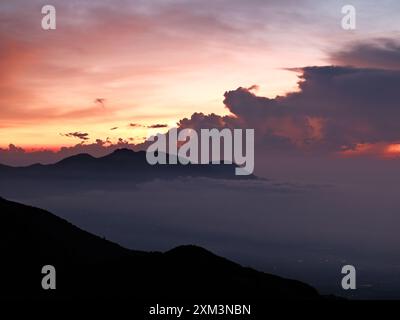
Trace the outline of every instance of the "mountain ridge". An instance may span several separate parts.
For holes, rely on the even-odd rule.
[[[0,164],[0,178],[14,178],[34,176],[46,179],[64,177],[73,177],[77,175],[89,178],[101,177],[105,175],[109,178],[113,174],[118,175],[119,180],[124,175],[141,180],[154,179],[152,178],[168,179],[180,176],[207,177],[214,178],[237,179],[255,179],[255,175],[241,176],[235,176],[236,164],[227,164],[222,162],[217,165],[209,163],[203,164],[190,163],[186,165],[180,163],[176,164],[160,164],[152,165],[147,162],[145,151],[135,151],[125,148],[113,150],[115,151],[101,157],[95,157],[87,153],[82,153],[67,157],[53,164],[33,164],[28,166],[14,167]]]
[[[0,247],[4,261],[9,262],[0,265],[0,274],[5,276],[0,291],[0,298],[68,299],[73,298],[87,299],[108,298],[130,299],[134,298],[147,299],[172,298],[176,299],[215,298],[241,298],[261,300],[268,299],[295,299],[318,300],[322,298],[315,289],[299,281],[286,279],[254,270],[218,256],[203,248],[191,245],[181,246],[163,253],[130,250],[82,230],[66,221],[44,210],[6,200],[0,197],[0,216],[3,222],[0,227]],[[57,290],[44,291],[40,288],[41,274],[41,267],[48,264],[54,265],[57,271]]]

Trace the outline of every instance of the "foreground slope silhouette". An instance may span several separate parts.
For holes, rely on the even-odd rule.
[[[315,289],[301,282],[282,278],[243,267],[226,259],[217,256],[202,248],[194,246],[181,246],[165,253],[133,251],[79,229],[66,221],[44,210],[16,203],[0,198],[0,210],[1,214],[0,235],[1,262],[0,273],[1,278],[0,298],[57,299],[73,298],[94,299],[100,298],[111,299],[137,299],[142,301],[162,299],[188,301],[195,299],[240,299],[261,301],[268,299],[321,299]],[[54,265],[57,271],[57,289],[46,291],[41,288],[41,267],[48,264]]]

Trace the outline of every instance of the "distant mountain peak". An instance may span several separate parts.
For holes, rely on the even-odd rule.
[[[125,148],[119,148],[121,149],[117,149],[102,158],[111,157],[131,157],[145,154],[145,151],[135,151],[131,149]]]
[[[56,164],[60,164],[74,162],[79,162],[87,160],[92,160],[96,158],[87,153],[81,153],[63,159],[56,163]]]

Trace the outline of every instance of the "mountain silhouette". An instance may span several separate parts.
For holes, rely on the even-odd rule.
[[[103,157],[96,158],[88,154],[80,154],[66,158],[54,164],[45,165],[37,164],[24,167],[13,167],[4,165],[0,165],[0,177],[5,178],[9,177],[14,179],[20,177],[28,178],[33,177],[38,177],[47,179],[66,178],[70,179],[79,178],[107,178],[120,179],[124,177],[128,177],[137,180],[146,180],[156,178],[163,179],[167,179],[179,177],[203,177],[233,179],[254,179],[255,175],[241,176],[235,176],[235,170],[238,166],[234,164],[228,164],[221,161],[219,165],[211,164],[194,164],[190,163],[186,165],[180,163],[176,164],[161,164],[151,165],[147,162],[145,150],[136,152],[129,149],[118,149],[113,152]]]
[[[105,190],[123,190],[130,189],[143,182],[155,180],[170,180],[189,177],[234,180],[258,179],[255,175],[238,176],[234,173],[238,165],[221,163],[220,165],[210,164],[179,164],[164,165],[160,164],[150,165],[147,161],[145,151],[135,151],[128,149],[119,149],[103,157],[96,158],[88,154],[80,154],[66,158],[56,163],[46,165],[38,164],[22,167],[16,167],[0,165],[0,194],[8,198],[37,195],[47,195],[82,190],[100,189]]]
[[[16,203],[0,198],[1,225],[0,230],[1,268],[2,282],[0,289],[0,298],[31,299],[68,299],[72,298],[93,299],[133,299],[146,300],[163,299],[188,301],[201,298],[216,299],[249,299],[263,301],[267,299],[322,299],[316,290],[308,285],[298,281],[286,279],[247,268],[223,258],[197,246],[181,246],[164,253],[135,251],[126,249],[118,245],[79,229],[66,221],[44,210]],[[41,268],[45,265],[53,265],[56,269],[56,290],[42,290],[41,285]]]

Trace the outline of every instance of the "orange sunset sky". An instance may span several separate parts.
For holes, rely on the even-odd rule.
[[[329,65],[333,63],[329,52],[357,41],[391,35],[399,26],[400,21],[389,7],[376,6],[371,10],[372,1],[355,1],[358,6],[358,30],[346,32],[340,26],[342,1],[117,1],[50,1],[56,8],[57,30],[41,30],[41,13],[42,1],[3,1],[0,5],[0,148],[6,148],[10,143],[27,149],[50,148],[73,145],[81,141],[66,134],[73,132],[88,132],[87,144],[99,139],[116,141],[120,138],[140,143],[149,133],[149,126],[161,124],[169,126],[152,130],[164,132],[182,118],[188,117],[195,112],[229,114],[222,101],[224,92],[241,87],[259,86],[255,94],[271,98],[296,90],[299,72],[287,69],[308,66]]]

